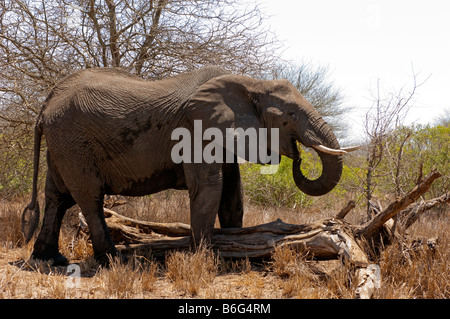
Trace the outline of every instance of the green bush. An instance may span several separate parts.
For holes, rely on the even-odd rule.
[[[400,194],[407,192],[415,186],[419,177],[421,171],[424,176],[434,169],[437,169],[443,176],[434,182],[427,196],[428,197],[434,197],[439,196],[449,190],[450,178],[450,127],[441,126],[419,125],[414,125],[407,127],[401,127],[391,134],[387,147],[387,155],[382,164],[382,170],[386,172],[385,176],[380,176],[380,184],[384,186],[382,191],[387,192],[397,189]],[[401,160],[399,164],[399,153]]]
[[[27,194],[31,191],[32,187],[33,165],[33,148],[34,134],[18,134],[17,136],[10,132],[7,134],[0,134],[0,197],[12,197]],[[42,183],[46,174],[46,162],[45,141],[43,141],[43,146],[40,155],[40,165],[39,174],[40,190],[43,191]]]
[[[312,199],[300,191],[295,184],[292,175],[292,160],[283,156],[280,163],[278,170],[275,174],[261,174],[260,170],[262,165],[247,163],[240,165],[241,173],[245,195],[247,195],[252,204],[267,206],[289,207],[293,208],[299,205],[306,207],[312,205]],[[313,164],[310,163],[302,167],[302,171],[310,171]]]
[[[386,141],[381,162],[374,172],[372,181],[373,195],[378,198],[389,198],[395,196],[401,196],[412,189],[416,184],[421,174],[426,175],[436,168],[443,176],[435,181],[429,191],[424,197],[429,198],[437,197],[448,191],[450,187],[450,127],[423,125],[412,125],[398,128],[390,134]],[[354,198],[364,197],[367,174],[367,160],[365,151],[361,151],[344,157],[345,164],[341,180],[333,192],[337,194],[351,193]]]

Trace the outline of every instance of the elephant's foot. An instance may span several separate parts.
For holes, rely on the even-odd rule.
[[[68,265],[68,260],[59,252],[43,252],[39,253],[33,252],[30,258],[45,261],[49,261],[54,266],[64,266]]]
[[[95,259],[98,264],[104,267],[109,267],[110,263],[117,259],[121,262],[125,263],[126,262],[128,261],[127,257],[119,253],[118,252],[115,248],[110,249],[106,252],[105,253],[95,254]]]
[[[200,248],[203,248],[212,249],[214,244],[212,240],[212,236],[211,232],[205,233],[201,231],[196,232],[192,231],[190,236],[190,240],[189,245],[191,250],[196,251]]]

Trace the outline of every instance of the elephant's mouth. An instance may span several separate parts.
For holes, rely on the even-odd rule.
[[[296,160],[300,160],[300,151],[299,153],[297,145],[297,141],[293,136],[290,141],[291,146],[290,155],[289,157],[295,161]]]

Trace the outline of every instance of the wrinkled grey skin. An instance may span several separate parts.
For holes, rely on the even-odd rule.
[[[46,139],[48,171],[45,188],[45,211],[42,228],[35,242],[32,257],[52,261],[56,264],[63,264],[68,261],[59,253],[58,240],[62,220],[66,210],[76,204],[80,206],[88,224],[96,259],[102,262],[107,261],[107,254],[117,254],[109,234],[103,213],[103,198],[105,194],[140,196],[168,189],[185,189],[189,190],[192,235],[195,242],[211,235],[217,213],[222,227],[242,227],[243,199],[238,163],[219,163],[175,164],[171,158],[171,149],[178,141],[171,140],[171,132],[180,126],[193,130],[193,121],[201,118],[204,130],[209,127],[228,128],[280,128],[280,154],[294,159],[293,174],[295,181],[301,190],[312,195],[321,195],[330,191],[339,180],[342,169],[341,156],[318,153],[323,163],[323,174],[317,181],[309,181],[300,172],[300,162],[296,141],[308,146],[319,144],[338,149],[339,145],[330,128],[316,111],[288,81],[262,81],[239,75],[234,75],[216,67],[208,67],[161,81],[146,81],[117,69],[90,69],[77,72],[61,81],[49,95],[37,120],[35,132],[35,170],[32,199],[24,214],[31,210],[38,214],[37,191],[37,174],[40,142],[43,133]],[[31,238],[34,231],[33,226],[27,237]]]

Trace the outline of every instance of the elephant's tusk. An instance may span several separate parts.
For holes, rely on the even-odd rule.
[[[329,148],[322,145],[313,145],[312,147],[322,152],[334,155],[341,155],[346,154],[348,153],[344,150],[336,149]]]
[[[356,150],[360,148],[360,146],[351,147],[338,149],[334,149],[326,147],[322,145],[313,145],[312,147],[322,152],[334,155],[341,155],[346,154],[349,152],[355,151]]]
[[[339,149],[347,152],[352,152],[357,150],[361,148],[363,146],[353,146],[351,147],[350,147],[343,148]]]

